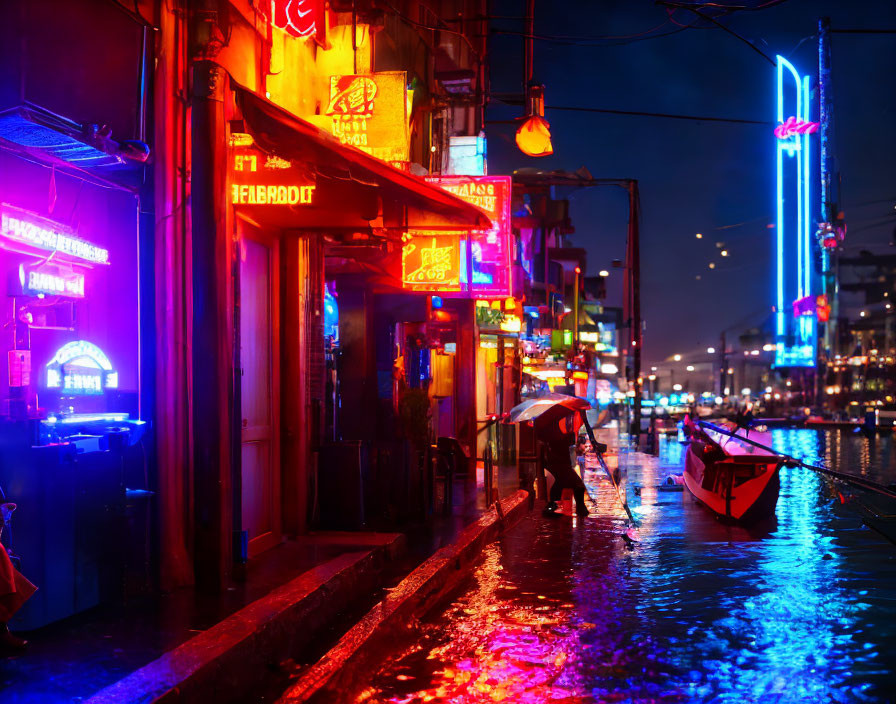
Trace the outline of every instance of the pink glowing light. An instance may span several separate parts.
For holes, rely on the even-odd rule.
[[[317,19],[319,12],[317,5],[317,0],[272,0],[261,4],[261,9],[272,25],[295,37],[309,37],[317,31]]]
[[[804,120],[791,116],[781,124],[774,129],[775,136],[779,139],[785,139],[797,135],[815,133],[819,127],[819,123]]]

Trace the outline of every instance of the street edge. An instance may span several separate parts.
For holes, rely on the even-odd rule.
[[[333,702],[344,701],[348,692],[356,693],[364,688],[363,681],[372,667],[389,650],[389,646],[415,619],[423,614],[456,585],[485,547],[520,519],[529,509],[529,494],[524,490],[519,490],[493,507],[477,521],[466,528],[451,545],[443,547],[409,574],[340,639],[338,643],[310,668],[277,700],[277,704],[303,704],[307,702]]]
[[[362,592],[374,589],[377,585],[382,565],[395,551],[404,548],[404,534],[396,534],[389,543],[374,548],[344,553],[307,571],[158,658],[91,696],[86,702],[93,704],[195,701],[232,701],[238,696],[241,681],[251,681],[246,671],[267,668],[285,653],[292,652]]]

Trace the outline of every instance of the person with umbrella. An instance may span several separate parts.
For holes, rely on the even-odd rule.
[[[576,513],[580,516],[588,515],[589,511],[585,503],[586,487],[581,477],[573,468],[570,450],[576,443],[576,435],[577,425],[575,421],[576,412],[562,406],[555,406],[555,408],[543,414],[535,423],[538,438],[543,444],[544,467],[554,477],[545,514],[555,514],[564,489],[572,489],[576,504]]]

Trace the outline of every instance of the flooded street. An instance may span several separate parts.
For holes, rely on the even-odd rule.
[[[760,702],[890,702],[896,686],[896,547],[863,524],[850,496],[839,496],[817,475],[805,469],[783,469],[776,521],[750,530],[722,525],[685,493],[656,490],[665,476],[681,471],[685,446],[664,441],[660,458],[645,467],[629,466],[629,500],[640,522],[640,543],[629,551],[620,539],[622,516],[606,482],[589,473],[589,489],[597,500],[588,519],[544,518],[535,511],[489,548],[472,576],[443,609],[421,625],[419,639],[377,675],[362,698],[374,702]],[[863,474],[885,483],[896,481],[896,464],[889,435],[870,439],[837,431],[775,430],[775,448],[844,471]],[[630,456],[622,455],[620,462],[631,466]]]

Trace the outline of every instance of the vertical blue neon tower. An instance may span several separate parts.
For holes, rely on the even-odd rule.
[[[813,294],[812,277],[812,255],[810,233],[810,132],[791,130],[782,138],[775,134],[777,186],[776,199],[777,214],[776,251],[777,268],[776,277],[775,338],[776,342],[775,367],[814,367],[816,363],[816,317],[812,315],[795,316],[792,303]],[[795,117],[797,125],[810,122],[809,76],[800,77],[793,65],[781,56],[777,56],[777,124],[782,126],[789,117]]]

